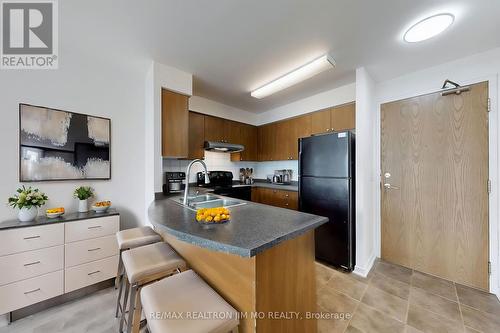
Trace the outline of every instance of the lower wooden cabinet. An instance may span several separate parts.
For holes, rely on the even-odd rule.
[[[260,187],[253,187],[252,190],[252,201],[277,207],[285,208],[289,209],[298,210],[298,192],[270,188]]]

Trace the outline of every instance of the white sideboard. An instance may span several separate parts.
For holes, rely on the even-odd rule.
[[[4,229],[0,228],[0,315],[88,286],[101,282],[114,277],[117,271],[119,256],[119,251],[115,236],[119,229],[120,222],[119,214],[109,216],[97,217],[70,220],[53,223],[42,223],[29,226],[12,227]]]

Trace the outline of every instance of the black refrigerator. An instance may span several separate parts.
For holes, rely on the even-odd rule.
[[[330,221],[315,230],[315,241],[316,259],[352,271],[355,265],[355,133],[348,131],[343,131],[299,139],[299,207],[300,211],[328,217]]]

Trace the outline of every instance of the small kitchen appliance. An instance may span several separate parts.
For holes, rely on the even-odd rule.
[[[166,194],[180,193],[184,190],[185,186],[185,173],[183,172],[165,172],[165,183],[163,186],[163,193]]]

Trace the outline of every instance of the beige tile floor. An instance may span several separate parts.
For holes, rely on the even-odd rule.
[[[460,332],[475,333],[479,332],[490,333],[500,333],[500,303],[495,296],[445,280],[382,261],[377,261],[366,278],[342,272],[317,263],[317,282],[318,310],[323,312],[340,313],[344,315],[341,319],[319,320],[319,333],[390,333],[394,332],[419,333],[451,333]]]
[[[318,310],[339,316],[344,315],[343,319],[319,320],[319,333],[334,333],[338,332],[355,333],[384,333],[401,332],[410,333],[435,332],[500,333],[500,304],[495,296],[385,262],[379,260],[366,278],[338,271],[321,264],[317,264],[317,278]],[[17,321],[8,326],[0,327],[0,333],[76,333],[85,332],[108,333],[118,332],[118,322],[114,317],[114,309],[117,293],[112,287],[81,299],[48,309],[29,317]]]

